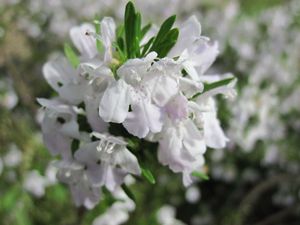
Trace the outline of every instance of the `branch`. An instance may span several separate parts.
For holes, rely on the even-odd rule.
[[[255,205],[261,195],[268,190],[273,187],[281,183],[286,182],[295,182],[296,179],[297,181],[297,176],[295,176],[288,174],[280,174],[272,177],[260,183],[249,192],[241,203],[239,208],[239,212],[237,212],[236,225],[243,225],[246,219]]]
[[[262,221],[255,224],[253,225],[273,225],[277,222],[279,222],[281,221],[288,216],[295,213],[299,210],[299,205],[295,204],[280,211],[262,220]]]

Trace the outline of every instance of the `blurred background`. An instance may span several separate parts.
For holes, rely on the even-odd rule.
[[[237,87],[238,95],[234,101],[218,98],[219,117],[230,141],[226,149],[218,150],[209,149],[206,155],[209,180],[197,182],[187,189],[183,187],[180,174],[174,174],[161,166],[153,158],[151,168],[157,179],[157,184],[153,186],[146,182],[137,182],[132,185],[132,190],[136,197],[136,207],[125,224],[152,225],[177,225],[181,224],[202,225],[300,225],[300,47],[300,0],[177,0],[151,1],[135,0],[136,6],[145,18],[159,24],[169,15],[178,14],[178,23],[194,14],[200,19],[203,35],[218,41],[220,46],[220,55],[209,73],[219,73],[232,72],[238,79]],[[53,159],[43,145],[39,124],[41,113],[36,97],[51,97],[54,91],[46,84],[41,71],[42,66],[52,55],[62,51],[64,43],[70,41],[68,31],[74,25],[92,21],[95,17],[112,16],[118,21],[122,20],[126,0],[0,0],[0,225],[42,225],[46,224],[67,225],[116,225],[112,219],[106,223],[96,219],[113,203],[107,198],[94,209],[89,211],[74,206],[68,188],[55,180],[55,169],[50,163]]]

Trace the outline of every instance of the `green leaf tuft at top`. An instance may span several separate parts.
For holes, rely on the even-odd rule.
[[[140,47],[139,45],[141,34],[141,17],[140,13],[136,13],[135,10],[134,6],[132,2],[128,2],[126,6],[125,13],[124,25],[125,31],[125,37],[126,49],[127,57],[130,58],[134,58],[138,56],[140,51]]]
[[[142,27],[142,22],[141,15],[138,11],[137,13],[133,3],[129,1],[126,6],[124,20],[124,25],[120,26],[117,31],[115,47],[119,57],[123,63],[127,59],[144,57],[152,51],[155,51],[158,55],[159,58],[165,57],[171,49],[176,43],[178,38],[179,32],[178,28],[172,28],[176,20],[176,16],[174,15],[165,20],[162,24],[156,36],[151,37],[147,40],[146,44],[141,45],[142,41],[153,25],[149,24]]]

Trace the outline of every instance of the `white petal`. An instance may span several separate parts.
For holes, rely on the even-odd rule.
[[[112,54],[112,44],[115,39],[115,33],[116,27],[115,23],[113,19],[109,17],[104,17],[102,21],[101,22],[101,32],[102,42],[105,48],[104,61],[108,63],[110,63],[111,62],[113,57]]]
[[[111,44],[114,40],[116,35],[115,34],[116,26],[114,21],[113,18],[109,17],[104,17],[101,22],[101,35],[103,42],[104,46],[110,46]]]
[[[59,96],[66,101],[74,104],[78,104],[83,101],[83,97],[86,92],[87,88],[87,83],[84,79],[80,77],[77,71],[71,67],[71,66],[64,57],[60,57],[52,61],[47,62],[43,67],[43,73],[45,78],[52,88],[59,93]]]
[[[187,61],[183,62],[183,64],[184,68],[188,74],[193,80],[198,81],[199,81],[199,77],[198,73],[193,64],[191,61]]]
[[[122,148],[114,153],[115,161],[116,164],[120,165],[122,169],[123,169],[129,173],[133,174],[138,175],[141,173],[141,170],[139,166],[137,158],[125,147]]]
[[[192,45],[195,40],[201,35],[201,25],[196,16],[192,16],[180,27],[180,31],[178,39],[175,46],[172,48],[169,54],[169,56],[176,57],[176,56],[180,56],[183,51],[187,48],[189,48],[189,45]]]
[[[109,124],[103,121],[103,120],[99,115],[99,102],[98,98],[94,99],[90,98],[87,98],[85,101],[85,106],[87,119],[93,131],[100,132],[98,133],[107,132]]]
[[[147,87],[149,92],[151,95],[153,100],[157,105],[162,107],[163,106],[174,96],[178,93],[179,89],[179,88],[176,81],[170,77],[160,73],[154,73],[150,74],[146,77],[145,78],[143,82],[145,87]]]
[[[182,142],[182,138],[179,132],[176,128],[172,127],[167,128],[169,129],[163,130],[163,137],[159,142],[158,154],[158,158],[159,162],[165,165],[169,166],[170,169],[175,172],[180,172],[184,170],[186,162],[182,160],[181,156],[180,158],[182,147],[183,147]]]
[[[119,186],[122,184],[126,175],[126,173],[120,169],[114,168],[108,164],[104,164],[99,172],[99,176],[101,177],[101,181],[100,184],[106,186],[108,190],[113,191]]]
[[[86,32],[93,32],[95,31],[94,26],[90,25],[92,24],[85,23],[80,26],[78,26],[71,28],[70,33],[70,37],[72,41],[83,57],[90,58],[94,58],[97,54],[96,42],[95,38],[90,35],[86,35]]]
[[[195,156],[200,154],[204,154],[206,150],[206,148],[203,135],[201,133],[195,125],[190,119],[188,119],[185,124],[185,132],[183,141],[183,145],[184,145],[191,155]]]
[[[128,115],[127,119],[125,120],[123,124],[126,129],[132,134],[140,138],[144,138],[149,132],[150,131],[154,133],[160,132],[162,128],[162,114],[160,109],[156,106],[152,104],[142,100],[136,104],[132,105],[132,112],[129,112]]]
[[[102,118],[105,122],[110,122],[121,123],[126,119],[128,112],[129,107],[131,100],[130,92],[130,88],[126,83],[126,82],[121,79],[116,82],[112,84],[106,89],[100,102],[99,113]]]
[[[99,143],[99,141],[94,141],[96,142],[92,142],[85,144],[76,151],[74,155],[75,159],[79,162],[85,165],[89,165],[96,164],[97,160],[98,160],[97,147]]]
[[[204,135],[205,141],[207,146],[218,149],[223,148],[226,146],[226,142],[228,142],[228,138],[225,135],[220,125],[220,123],[216,116],[216,113],[214,112],[206,112],[208,113],[204,113]]]
[[[67,84],[69,83],[76,72],[76,70],[71,67],[71,66],[64,57],[58,57],[57,59],[47,62],[43,67],[43,73],[45,78],[50,85],[54,90],[59,91],[61,85]]]
[[[210,67],[217,57],[219,53],[219,47],[217,42],[210,42],[205,40],[199,39],[195,46],[197,46],[193,53],[193,57],[192,61],[196,62],[196,68],[198,72],[198,74],[202,75],[206,70]]]

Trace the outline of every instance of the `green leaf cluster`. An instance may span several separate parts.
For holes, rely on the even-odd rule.
[[[176,43],[180,31],[176,28],[172,28],[174,24],[176,19],[175,15],[170,17],[164,21],[159,30],[156,36],[151,37],[145,44],[142,44],[142,40],[151,28],[152,24],[148,24],[142,27],[141,14],[135,10],[133,3],[129,2],[126,6],[124,22],[124,25],[119,26],[117,30],[116,44],[114,45],[118,54],[118,58],[123,62],[131,58],[137,58],[146,56],[150,52],[155,51],[158,55],[159,59],[165,57],[171,49]]]

